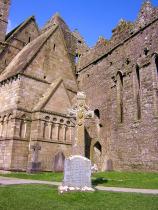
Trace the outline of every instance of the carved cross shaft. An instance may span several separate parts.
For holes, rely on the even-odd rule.
[[[33,151],[32,158],[32,162],[38,162],[38,154],[40,149],[41,151],[41,146],[37,145],[39,144],[34,144],[36,145],[31,146],[31,148]]]
[[[85,130],[84,132],[85,126],[85,119],[88,119],[93,118],[94,114],[94,112],[90,110],[86,104],[86,95],[82,92],[78,92],[77,97],[77,104],[70,110],[69,111],[69,116],[71,117],[75,117],[76,119],[76,127],[75,140],[73,144],[73,155],[80,155],[85,156]]]

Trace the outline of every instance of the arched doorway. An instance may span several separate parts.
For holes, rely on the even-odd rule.
[[[93,149],[93,156],[92,154],[93,158],[93,163],[95,163],[100,171],[101,167],[101,164],[102,160],[101,162],[102,152],[102,147],[99,141],[97,141],[93,146],[92,151]]]

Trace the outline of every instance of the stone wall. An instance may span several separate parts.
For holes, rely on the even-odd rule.
[[[143,23],[144,25],[141,29],[137,30],[137,33],[133,34],[127,39],[123,40],[121,44],[117,44],[117,40],[114,48],[109,49],[109,51],[104,51],[104,55],[100,56],[95,55],[95,62],[92,58],[90,63],[85,63],[86,57],[81,58],[80,63],[83,67],[78,69],[79,73],[78,82],[81,89],[85,91],[88,97],[88,101],[90,108],[95,110],[98,109],[100,113],[100,119],[99,128],[100,135],[98,138],[92,126],[87,124],[87,129],[92,139],[97,139],[101,145],[101,149],[100,158],[102,162],[102,170],[106,169],[108,160],[112,160],[113,167],[112,168],[116,170],[144,170],[156,171],[158,167],[156,163],[158,159],[157,151],[158,147],[158,138],[157,97],[158,80],[154,54],[157,50],[157,44],[158,22],[156,17],[154,20],[150,18],[149,22]],[[87,54],[87,61],[89,58],[89,54]]]
[[[10,0],[1,0],[0,5],[0,42],[4,42],[5,40],[6,30],[7,32],[8,17],[10,4]]]
[[[33,145],[37,142],[41,145],[41,149],[39,153],[39,160],[41,163],[41,170],[48,171],[52,171],[55,158],[57,154],[62,152],[65,157],[71,154],[72,142],[74,135],[74,125],[69,118],[51,113],[39,112],[31,114],[30,112],[14,110],[7,114],[5,113],[7,112],[1,113],[0,130],[0,168],[18,171],[26,171],[28,167],[29,162],[32,161],[33,155],[31,147]]]
[[[0,140],[0,169],[5,170],[10,170],[11,166],[12,156],[12,147],[13,141],[9,140],[8,141],[4,140]]]
[[[75,101],[74,97],[78,89],[76,82],[75,74],[77,74],[77,80],[80,90],[86,91],[87,99],[87,104],[91,110],[94,110],[95,116],[93,120],[86,120],[86,156],[96,163],[100,170],[121,170],[158,171],[158,164],[158,85],[158,41],[157,37],[158,31],[158,8],[153,8],[150,2],[146,1],[143,5],[136,21],[132,23],[122,20],[114,30],[110,41],[100,37],[94,48],[90,49],[85,44],[83,39],[77,31],[72,33],[61,18],[57,15],[49,21],[45,28],[39,33],[38,28],[33,17],[30,18],[6,36],[6,43],[1,43],[0,56],[0,70],[1,74],[0,95],[0,168],[14,170],[27,170],[30,163],[34,161],[33,149],[35,145],[39,145],[38,156],[38,160],[41,164],[41,170],[46,171],[51,171],[57,169],[56,165],[63,159],[71,154],[71,152],[75,129],[73,120],[66,116],[66,111]],[[7,18],[8,7],[1,10]],[[0,40],[4,38],[4,34],[0,34]],[[76,57],[76,73],[74,63]],[[0,28],[4,28],[1,25],[2,21],[0,21]],[[2,71],[7,67],[5,73]],[[8,66],[11,60],[14,61]],[[0,8],[5,5],[0,4]],[[1,31],[4,32],[5,28]]]
[[[7,111],[11,109],[16,108],[19,98],[20,84],[20,80],[18,76],[16,76],[7,81],[3,82],[1,82],[0,87],[0,108],[1,112]]]
[[[40,81],[37,79],[32,78],[20,75],[20,87],[19,98],[19,102],[18,107],[23,109],[27,109],[27,110],[31,111],[38,102],[41,97],[48,88],[49,86],[49,84],[44,81],[45,82]],[[28,99],[29,97],[29,101]]]
[[[53,166],[55,158],[57,154],[62,152],[65,157],[69,156],[71,153],[72,145],[72,141],[74,134],[74,124],[66,117],[55,114],[37,112],[33,114],[32,122],[31,127],[30,148],[32,144],[33,145],[38,142],[38,143],[41,147],[41,149],[39,152],[39,160],[41,163],[41,169],[44,171],[49,171],[53,170]],[[32,153],[31,149],[30,149],[29,154],[29,162],[31,162],[32,158]]]
[[[12,154],[11,165],[10,170],[21,171],[25,171],[27,170],[28,160],[29,146],[29,142],[28,140],[24,140],[20,139],[21,140],[15,140],[13,141]]]

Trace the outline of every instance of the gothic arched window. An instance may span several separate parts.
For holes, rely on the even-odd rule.
[[[101,144],[97,141],[94,145],[94,150],[99,151],[97,152],[101,154],[102,152],[102,148]]]
[[[100,111],[97,109],[95,109],[94,112],[95,116],[99,119],[100,119]]]

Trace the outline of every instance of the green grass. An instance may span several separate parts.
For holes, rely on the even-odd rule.
[[[105,172],[107,173],[100,172],[102,173],[97,173],[93,175],[93,184],[96,185],[108,186],[121,187],[137,188],[152,189],[158,189],[158,173],[147,173],[129,172]]]
[[[54,181],[61,182],[63,178],[63,173],[58,173],[48,172],[34,173],[36,174],[30,173],[16,172],[14,173],[4,174],[0,174],[0,176],[9,177],[13,177],[23,179],[30,179],[37,180],[50,181]]]
[[[158,210],[158,196],[153,196],[137,194],[123,193],[113,193],[103,192],[97,191],[93,193],[72,193],[61,195],[59,195],[56,188],[50,186],[42,185],[20,185],[16,186],[12,186],[0,187],[0,209],[3,210],[128,210]]]
[[[128,172],[99,172],[101,173],[96,173],[92,175],[93,184],[96,185],[110,186],[123,187],[137,188],[154,189],[158,189],[158,173],[148,173]],[[52,173],[51,172],[47,173],[30,174],[24,173],[14,173],[2,175],[3,176],[11,177],[15,177],[25,179],[43,180],[48,181],[58,181],[58,182],[62,181],[63,177],[63,174],[61,173]]]

